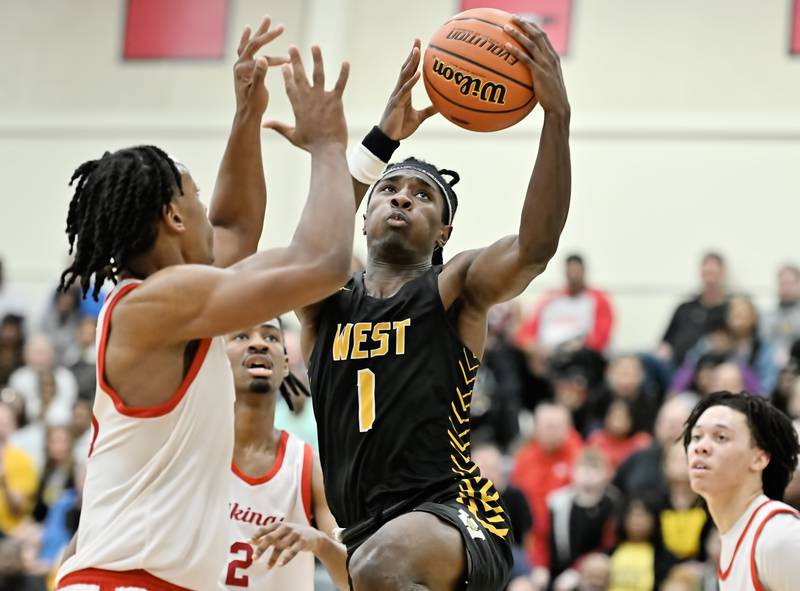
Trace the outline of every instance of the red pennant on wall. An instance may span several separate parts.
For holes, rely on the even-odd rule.
[[[790,48],[790,53],[797,55],[800,54],[800,0],[793,0],[792,7],[792,16],[791,14],[792,22]]]
[[[461,11],[476,8],[494,8],[521,15],[534,21],[543,29],[548,36],[556,51],[561,55],[566,55],[568,51],[571,21],[572,5],[572,0],[461,0]]]
[[[123,55],[125,60],[156,59],[222,59],[225,53],[225,34],[227,27],[228,0],[128,0]]]

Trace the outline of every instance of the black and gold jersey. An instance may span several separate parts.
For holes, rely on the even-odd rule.
[[[320,454],[328,503],[339,525],[346,528],[397,507],[409,506],[428,500],[456,499],[491,533],[504,538],[509,530],[498,495],[491,482],[481,476],[470,456],[470,401],[480,361],[463,345],[443,305],[438,288],[439,266],[408,282],[391,298],[372,298],[366,291],[362,272],[352,276],[348,284],[321,305],[315,346],[311,357],[309,371],[313,404],[318,427]]]

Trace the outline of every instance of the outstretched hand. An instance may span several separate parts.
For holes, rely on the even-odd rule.
[[[547,36],[542,29],[532,22],[515,15],[512,20],[520,29],[507,24],[504,28],[505,32],[509,34],[523,47],[524,52],[509,42],[505,46],[508,51],[528,67],[532,75],[534,90],[537,99],[544,111],[564,115],[568,114],[570,109],[565,88],[559,57]]]
[[[392,140],[401,140],[411,136],[425,120],[437,113],[437,109],[433,105],[421,110],[415,109],[412,104],[412,89],[421,77],[418,69],[420,61],[420,39],[415,39],[412,49],[402,67],[395,87],[392,92],[380,122],[379,128]]]
[[[234,78],[237,109],[249,108],[260,118],[266,109],[269,96],[265,83],[265,79],[268,67],[288,63],[288,57],[255,57],[256,52],[282,34],[284,30],[283,25],[278,25],[270,31],[271,21],[270,16],[265,16],[254,35],[249,25],[245,27],[237,49],[238,58],[234,65]]]
[[[343,62],[334,88],[330,91],[325,91],[325,75],[321,49],[317,46],[312,47],[313,66],[312,83],[308,80],[299,51],[295,46],[289,48],[289,64],[283,65],[282,70],[286,92],[292,106],[295,117],[295,123],[293,127],[285,123],[274,121],[264,122],[263,127],[273,129],[285,137],[293,144],[308,151],[320,146],[334,144],[345,147],[347,143],[347,130],[342,101],[342,96],[349,74],[349,63]]]

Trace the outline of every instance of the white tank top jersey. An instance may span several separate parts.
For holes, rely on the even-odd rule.
[[[309,525],[311,518],[311,492],[312,452],[310,446],[298,438],[284,431],[281,435],[279,446],[273,466],[266,474],[256,477],[244,474],[235,464],[231,464],[229,501],[226,517],[228,521],[228,562],[222,572],[221,579],[225,589],[236,591],[246,589],[260,591],[270,590],[314,591],[314,555],[310,552],[302,552],[286,565],[267,570],[266,565],[273,551],[269,548],[257,561],[253,561],[253,547],[248,542],[260,528],[276,521],[284,521]]]
[[[735,525],[721,537],[722,543],[718,575],[720,583],[720,591],[800,591],[800,569],[797,564],[800,559],[800,514],[790,506],[761,495],[751,503]]]
[[[124,280],[108,296],[98,319],[97,368],[98,384],[93,410],[93,438],[89,453],[76,553],[63,564],[56,578],[66,588],[88,571],[140,571],[176,587],[200,591],[219,588],[217,579],[226,559],[225,530],[227,526],[224,509],[228,499],[229,474],[234,442],[234,384],[224,341],[221,337],[201,340],[185,377],[174,395],[162,405],[143,408],[128,408],[104,378],[104,357],[113,307],[142,282],[137,280]]]

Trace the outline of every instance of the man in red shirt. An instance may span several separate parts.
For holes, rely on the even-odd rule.
[[[572,426],[569,412],[565,407],[550,403],[541,403],[536,410],[534,418],[534,437],[516,456],[511,480],[525,495],[534,515],[533,543],[528,545],[530,560],[535,567],[549,567],[549,519],[546,499],[551,492],[570,483],[573,465],[583,446],[580,436]]]

